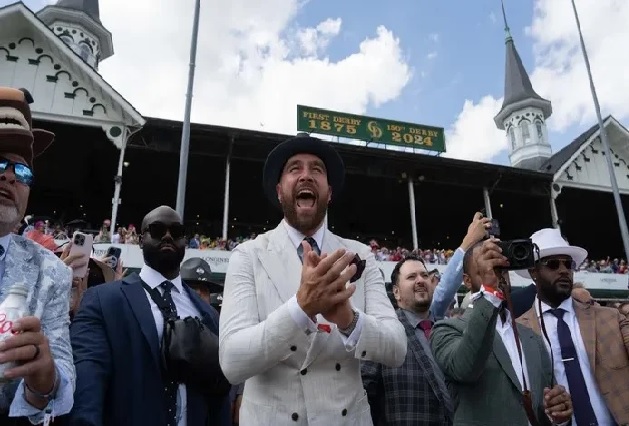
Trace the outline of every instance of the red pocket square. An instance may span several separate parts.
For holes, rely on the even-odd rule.
[[[324,332],[329,333],[331,332],[331,328],[329,324],[318,324],[317,327],[318,330]]]

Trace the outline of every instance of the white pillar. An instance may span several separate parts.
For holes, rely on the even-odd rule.
[[[112,210],[111,219],[110,238],[112,238],[115,233],[117,220],[118,208],[121,201],[120,197],[122,182],[122,177],[124,165],[124,158],[128,140],[129,136],[129,130],[125,127],[123,131],[124,132],[121,146],[120,150],[118,167],[117,174],[114,179],[115,185],[114,189],[114,193],[112,201]]]
[[[559,230],[560,230],[559,220],[556,205],[556,201],[557,195],[551,194],[550,199],[550,203],[551,213],[552,223],[553,227]]]
[[[413,180],[409,176],[408,180],[408,184],[409,200],[411,220],[412,233],[413,245],[413,249],[416,250],[418,249],[418,239],[416,217],[416,212],[415,197]]]
[[[485,211],[485,216],[488,218],[493,218],[491,206],[491,202],[489,192],[486,186],[483,189],[483,195]]]
[[[230,144],[226,160],[225,178],[224,197],[223,223],[222,232],[222,238],[227,240],[228,232],[229,210],[230,188],[230,181],[231,159],[232,150],[234,141],[234,137],[232,135],[230,142]]]

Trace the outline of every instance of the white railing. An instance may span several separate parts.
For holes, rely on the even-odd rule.
[[[582,282],[588,289],[597,290],[604,290],[627,291],[629,282],[629,275],[615,274],[592,273],[583,271],[580,271],[575,274],[574,282]],[[94,244],[94,257],[101,257],[105,255],[109,247],[113,246],[121,248],[122,252],[121,258],[125,268],[141,268],[143,264],[143,258],[141,249],[138,245],[116,244]],[[186,249],[185,259],[199,257],[208,262],[213,272],[221,273],[225,273],[231,252],[227,251],[211,250]],[[383,261],[378,263],[380,268],[383,272],[386,279],[388,282],[396,262]],[[523,278],[514,273],[510,273],[511,282],[514,287],[528,286],[532,281]],[[431,265],[430,269],[437,268],[442,274],[447,265]]]

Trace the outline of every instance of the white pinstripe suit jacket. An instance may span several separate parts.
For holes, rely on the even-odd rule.
[[[343,239],[326,230],[321,253],[330,253],[343,246],[367,261],[364,273],[356,283],[357,288],[351,300],[353,305],[364,317],[361,335],[355,348],[351,352],[347,350],[337,329],[333,325],[331,333],[319,332],[308,335],[298,327],[290,315],[286,302],[296,294],[301,276],[301,262],[284,226],[280,224],[277,228],[238,246],[231,255],[226,277],[220,323],[220,363],[227,378],[234,384],[246,381],[240,413],[240,426],[323,425],[372,426],[368,400],[363,389],[359,360],[373,361],[397,368],[404,362],[407,346],[405,331],[387,297],[382,276],[368,247],[356,241]]]

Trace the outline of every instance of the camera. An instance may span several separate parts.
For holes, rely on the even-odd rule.
[[[535,255],[534,257],[535,247],[531,239],[516,239],[518,240],[502,241],[496,242],[502,250],[502,254],[506,257],[510,265],[509,267],[500,269],[513,270],[523,270],[533,268],[535,263]]]
[[[83,235],[79,234],[76,234],[74,238],[74,245],[81,246],[83,246],[85,242],[85,238]]]

